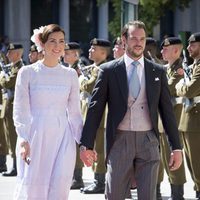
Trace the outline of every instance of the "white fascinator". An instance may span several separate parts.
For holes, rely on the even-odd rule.
[[[37,29],[34,29],[33,31],[33,35],[31,37],[31,41],[34,42],[37,48],[38,52],[42,51],[43,49],[41,45],[41,40],[40,42],[39,36],[42,32],[43,34],[44,28],[47,26],[42,26]]]

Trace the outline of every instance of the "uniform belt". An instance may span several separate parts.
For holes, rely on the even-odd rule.
[[[173,105],[183,104],[184,100],[184,98],[182,97],[173,97],[172,100]]]
[[[197,96],[193,98],[193,102],[197,104],[198,103],[200,103],[200,96]]]
[[[194,107],[198,104],[200,103],[200,96],[197,96],[190,99],[186,98],[185,98],[184,102],[184,106],[185,112],[188,112]]]

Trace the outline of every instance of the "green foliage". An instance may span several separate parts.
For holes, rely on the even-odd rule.
[[[97,5],[99,6],[104,3],[110,1],[112,5],[112,7],[114,11],[114,15],[112,19],[109,23],[109,32],[111,35],[111,36],[115,38],[115,37],[119,36],[119,35],[121,31],[121,15],[122,11],[121,9],[122,1],[120,0],[97,0]]]
[[[121,17],[122,9],[121,11],[122,7],[121,9],[122,5],[121,0],[111,0],[114,10],[114,14],[115,13],[112,21],[109,22],[109,31],[111,35],[115,38],[120,35],[121,31]]]
[[[175,10],[177,7],[182,10],[186,7],[188,7],[191,0],[155,0],[157,1],[151,0],[140,0],[139,5],[138,15],[140,20],[144,22],[146,25],[148,33],[150,33],[151,35],[154,26],[157,25],[160,19],[160,18],[164,16],[167,10]]]
[[[139,2],[138,11],[138,15],[139,19],[145,23],[147,28],[148,33],[151,34],[154,26],[157,25],[161,17],[164,16],[167,10],[175,10],[177,7],[182,10],[186,7],[189,7],[189,3],[193,0],[140,0]],[[112,36],[115,37],[119,35],[121,28],[121,22],[122,4],[122,0],[97,0],[97,4],[100,5],[105,2],[110,1],[112,4],[114,11],[114,16],[112,20],[109,24],[109,31]]]

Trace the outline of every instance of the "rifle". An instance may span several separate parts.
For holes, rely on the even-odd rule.
[[[9,74],[11,70],[11,67],[8,63],[7,66],[2,56],[0,54],[0,65],[1,71],[3,71],[6,75],[10,75]]]
[[[183,48],[182,54],[183,52],[183,59],[182,64],[184,72],[184,80],[186,83],[187,85],[187,81],[190,81],[191,79],[191,67],[190,69],[188,65],[188,61],[187,59],[185,50]],[[190,111],[194,106],[195,105],[194,100],[193,98],[186,98],[185,96],[184,101],[183,103],[185,112],[190,112]]]
[[[147,51],[148,54],[150,59],[151,59],[152,62],[156,63],[156,61],[153,57],[150,51]]]
[[[191,79],[191,75],[190,77],[191,73],[191,70],[188,66],[188,61],[185,50],[183,49],[182,53],[183,55],[183,59],[182,63],[183,69],[185,73],[185,79],[189,79],[190,82]]]
[[[91,68],[86,66],[85,66],[79,58],[79,61],[77,65],[81,73],[84,77],[85,78],[88,80],[89,80],[91,75],[90,72],[89,68]]]

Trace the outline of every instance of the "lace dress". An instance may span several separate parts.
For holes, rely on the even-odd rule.
[[[74,169],[76,156],[76,149],[75,140],[79,143],[82,127],[82,120],[80,108],[79,87],[78,78],[75,70],[63,66],[59,64],[52,68],[47,67],[39,61],[31,65],[25,66],[20,70],[17,79],[15,92],[13,117],[18,137],[16,150],[17,160],[17,168],[18,172],[16,189],[14,195],[14,199],[19,200],[67,200],[71,184]],[[31,152],[30,154],[31,162],[28,166],[21,158],[19,150],[19,142],[22,140],[26,140],[30,143]]]

